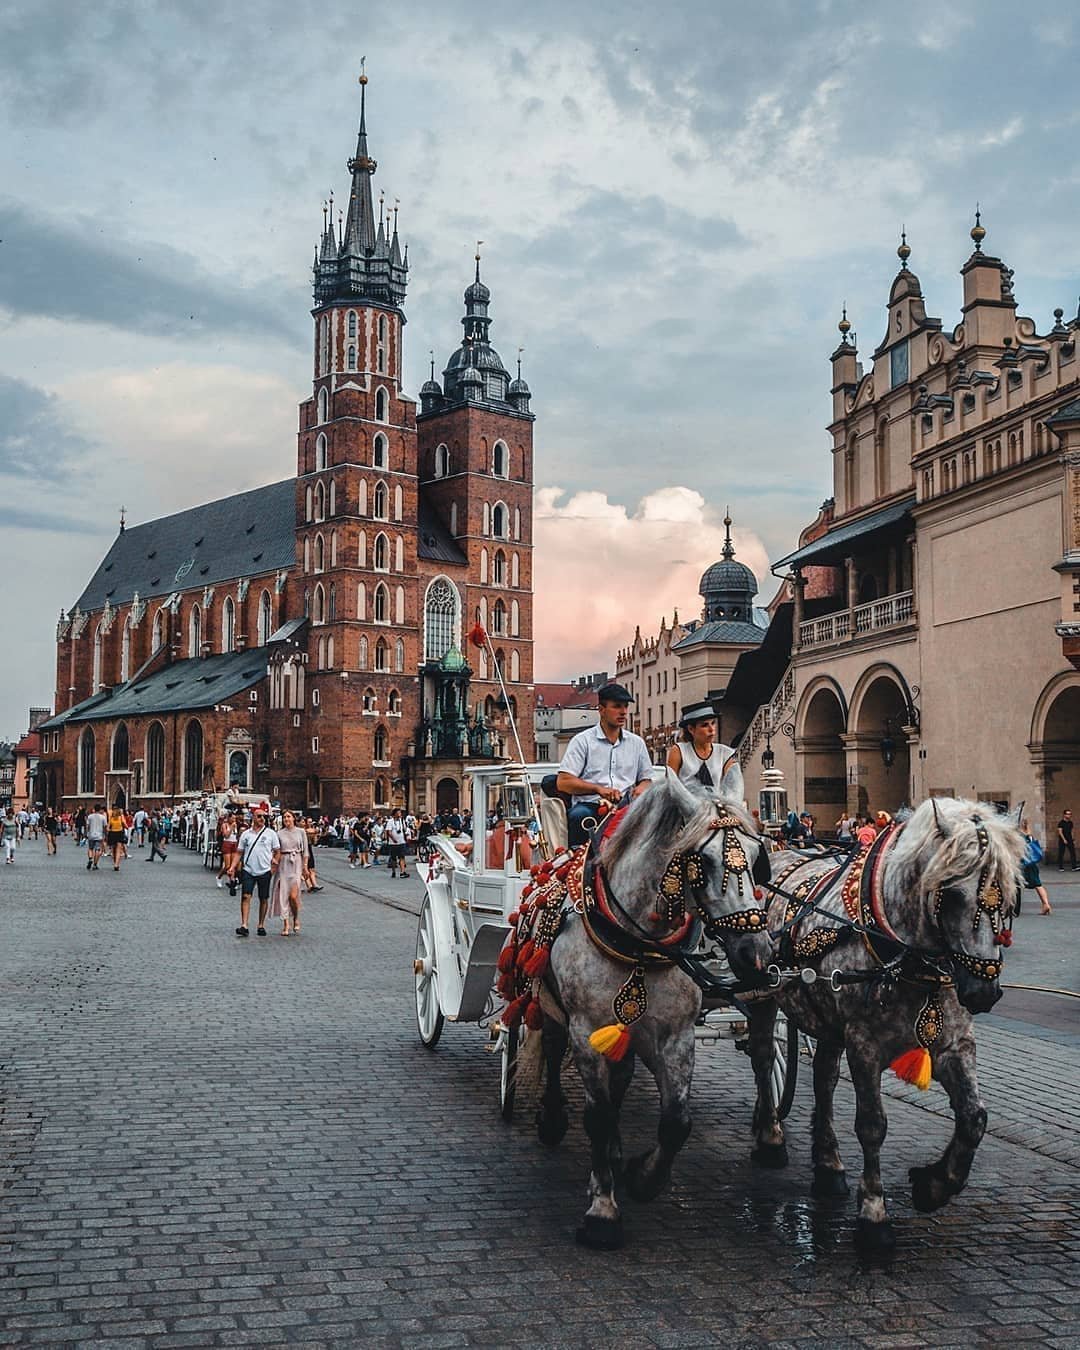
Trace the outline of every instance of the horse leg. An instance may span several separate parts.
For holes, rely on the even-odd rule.
[[[954,1133],[942,1157],[934,1164],[909,1169],[914,1206],[918,1211],[927,1212],[940,1208],[965,1187],[975,1153],[986,1129],[987,1114],[979,1095],[975,1067],[975,1045],[973,1037],[968,1032],[957,1043],[937,1052],[934,1057],[934,1075],[946,1090],[954,1113]]]
[[[587,1034],[574,1034],[574,1053],[585,1096],[583,1122],[591,1152],[591,1173],[589,1183],[589,1206],[575,1236],[578,1244],[599,1249],[617,1249],[623,1245],[622,1221],[614,1193],[614,1177],[611,1162],[613,1136],[617,1131],[617,1111],[611,1099],[608,1062],[588,1045]]]
[[[813,1060],[813,1080],[815,1103],[812,1126],[813,1195],[821,1199],[846,1195],[849,1189],[834,1127],[833,1108],[835,1091],[839,1076],[842,1043],[819,1040]]]
[[[631,1159],[626,1167],[625,1180],[629,1193],[638,1201],[651,1200],[669,1183],[673,1160],[690,1134],[692,1124],[689,1106],[689,1097],[694,1061],[694,1033],[692,1024],[656,1042],[649,1040],[639,1046],[639,1054],[655,1077],[660,1094],[661,1108],[656,1147]]]
[[[615,1119],[611,1139],[609,1156],[613,1173],[617,1178],[623,1171],[623,1150],[619,1119],[622,1103],[633,1077],[635,1058],[631,1052],[621,1061],[609,1063],[609,1079],[611,1100],[615,1111]]]
[[[881,1067],[871,1046],[864,1047],[848,1045],[847,1056],[856,1098],[856,1133],[863,1151],[863,1171],[858,1190],[858,1213],[855,1235],[856,1244],[869,1253],[888,1253],[895,1245],[895,1234],[887,1216],[880,1172],[880,1153],[887,1131],[887,1121],[883,1106],[880,1081]]]
[[[541,1046],[546,1068],[544,1093],[536,1117],[536,1126],[539,1139],[545,1145],[556,1146],[563,1140],[570,1121],[566,1109],[566,1100],[561,1087],[561,1068],[568,1041],[568,1033],[565,1024],[550,1016],[545,1014],[541,1034]]]
[[[774,1169],[785,1167],[789,1163],[783,1127],[777,1115],[771,1089],[771,1080],[774,1051],[774,1030],[777,1008],[772,998],[751,1002],[748,1007],[749,1027],[749,1051],[756,1084],[756,1100],[753,1114],[752,1127],[756,1142],[751,1154],[751,1162],[757,1166]]]

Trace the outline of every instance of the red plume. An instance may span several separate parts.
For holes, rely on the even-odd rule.
[[[487,644],[487,633],[478,618],[469,633],[469,641],[478,648],[484,648]]]

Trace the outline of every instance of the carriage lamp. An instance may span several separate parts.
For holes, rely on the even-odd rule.
[[[879,744],[879,748],[884,766],[888,770],[895,762],[896,744],[891,734],[891,723],[886,719],[885,733]]]
[[[766,747],[761,756],[761,762],[763,770],[768,771],[773,769],[775,764],[775,754],[771,748],[771,738],[767,738]]]

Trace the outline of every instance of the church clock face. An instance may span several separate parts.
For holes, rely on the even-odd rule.
[[[194,558],[192,557],[180,565],[175,574],[174,580],[178,583],[184,579],[190,572],[194,565]]]

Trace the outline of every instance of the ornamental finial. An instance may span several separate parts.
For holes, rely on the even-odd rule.
[[[906,240],[906,226],[902,226],[901,237],[901,243],[897,250],[897,254],[901,261],[901,266],[902,270],[907,270],[908,266],[908,260],[911,254],[911,249]]]
[[[981,252],[981,246],[987,232],[985,228],[981,226],[981,212],[979,203],[977,203],[975,218],[975,223],[970,232],[970,236],[974,242],[976,252]]]
[[[846,310],[846,301],[842,308],[842,317],[838,324],[838,328],[842,336],[842,341],[846,344],[848,341],[848,335],[851,328],[851,324],[847,317]]]

